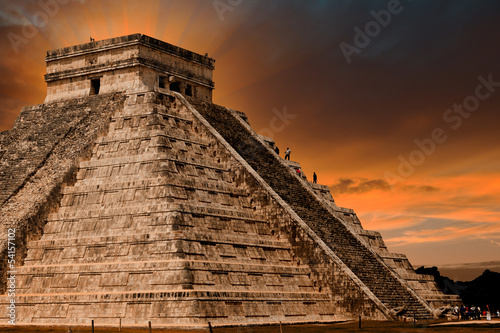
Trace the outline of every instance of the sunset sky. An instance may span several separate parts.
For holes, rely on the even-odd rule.
[[[87,42],[90,36],[98,40],[134,33],[142,33],[202,54],[207,53],[216,60],[214,102],[246,113],[253,128],[259,133],[273,136],[282,152],[289,146],[292,150],[292,160],[299,161],[309,179],[316,171],[319,182],[329,186],[338,205],[355,209],[365,229],[381,231],[390,251],[405,253],[414,265],[453,265],[463,263],[494,262],[500,265],[500,2],[493,0],[436,1],[260,0],[113,1],[109,0],[3,0],[0,5],[0,131],[11,128],[22,107],[42,103],[46,94],[44,58],[47,50]]]

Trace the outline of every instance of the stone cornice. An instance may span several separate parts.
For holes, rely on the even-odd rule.
[[[213,70],[214,68],[215,60],[209,57],[201,55],[159,40],[142,34],[134,34],[130,35],[86,43],[73,46],[48,51],[45,61],[49,62],[63,59],[78,56],[101,52],[108,50],[127,47],[133,45],[143,45],[166,53],[183,59],[188,61],[197,63]]]
[[[49,82],[86,75],[98,75],[98,74],[114,70],[138,66],[144,66],[166,74],[173,75],[182,79],[196,83],[214,89],[214,82],[193,74],[187,71],[182,71],[177,68],[152,60],[139,57],[137,58],[133,58],[117,61],[113,63],[73,69],[49,74],[45,74],[45,81]]]

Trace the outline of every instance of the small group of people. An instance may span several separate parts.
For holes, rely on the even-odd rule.
[[[478,306],[473,305],[469,307],[469,306],[462,305],[459,309],[458,305],[453,308],[453,314],[457,316],[459,319],[466,320],[479,320],[483,317],[490,321],[492,317],[492,311],[490,311],[489,305],[482,309]],[[500,311],[497,309],[495,314],[497,318],[500,318]]]
[[[286,152],[285,150],[285,155],[284,159],[286,160],[290,160],[291,149],[287,147]],[[313,183],[317,183],[317,176],[315,172],[313,172]],[[279,157],[280,151],[279,149],[276,145],[274,149],[274,150]],[[300,176],[301,176],[302,172],[300,169],[296,169],[297,174]]]
[[[286,148],[288,149],[285,152],[285,160],[290,160],[290,156],[291,152],[290,148]],[[278,156],[280,153],[280,151],[278,147],[276,145],[274,149],[274,150]]]
[[[285,160],[290,160],[290,156],[291,152],[290,148],[286,148],[288,149],[285,152]],[[276,146],[275,145],[275,149],[274,149],[277,155],[281,154],[280,153],[280,151],[278,147]]]

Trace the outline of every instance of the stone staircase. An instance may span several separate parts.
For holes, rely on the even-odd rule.
[[[398,275],[420,296],[427,301],[432,308],[439,309],[443,309],[449,305],[452,306],[462,303],[460,296],[456,295],[443,294],[432,275],[421,274],[417,274],[405,254],[389,252],[381,234],[377,231],[365,230],[362,226],[355,212],[351,209],[337,206],[330,192],[328,186],[309,182],[307,183],[322,200],[327,205],[331,208],[336,216],[348,224],[355,233],[361,237],[383,260],[386,265],[394,272]],[[287,161],[288,165],[294,163],[294,167],[300,168],[300,164],[292,161]],[[270,140],[273,147],[274,141]]]
[[[257,134],[244,124],[245,120],[232,110],[212,104],[191,99],[190,102],[200,113],[271,187],[296,213],[334,252],[389,310],[396,314],[402,309],[406,316],[410,316],[418,318],[433,318],[432,310],[426,302],[413,291],[384,264],[382,259],[347,228],[345,223],[336,216],[307,188],[307,184],[299,179],[279,157],[267,147],[263,141],[257,139]]]

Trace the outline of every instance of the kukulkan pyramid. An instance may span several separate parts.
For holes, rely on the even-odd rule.
[[[135,34],[47,51],[47,97],[43,104],[23,108],[11,130],[0,133],[0,200],[2,271],[1,324],[14,320],[17,325],[88,325],[93,319],[96,326],[145,326],[150,320],[154,327],[194,328],[211,326],[344,321],[359,318],[385,320],[437,317],[448,306],[459,301],[457,297],[443,295],[430,276],[416,274],[405,255],[388,252],[379,233],[363,229],[354,211],[336,206],[327,186],[312,183],[295,171],[301,164],[283,160],[274,151],[274,141],[256,134],[243,113],[212,104],[214,60],[141,34]]]

